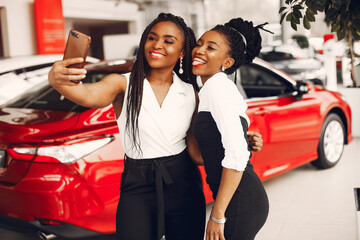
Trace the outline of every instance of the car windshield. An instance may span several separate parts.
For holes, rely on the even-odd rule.
[[[259,57],[266,61],[270,61],[269,62],[273,61],[277,61],[290,60],[295,59],[292,54],[285,52],[271,51],[269,52],[261,52],[259,55]]]
[[[15,98],[15,99],[3,105],[2,107],[34,109],[43,110],[68,111],[66,112],[82,112],[88,109],[77,104],[67,99],[48,84],[47,81],[33,87],[29,90]],[[86,77],[83,81],[83,84],[87,84],[96,82],[106,76],[110,72],[88,72]]]

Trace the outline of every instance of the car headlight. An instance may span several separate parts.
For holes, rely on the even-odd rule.
[[[94,136],[96,137],[81,138],[67,141],[59,143],[49,144],[43,144],[36,146],[16,146],[8,149],[8,151],[12,157],[17,159],[24,160],[34,160],[34,162],[51,162],[72,163],[106,145],[113,140],[113,136]]]

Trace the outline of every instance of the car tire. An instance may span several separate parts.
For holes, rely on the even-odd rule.
[[[330,168],[336,165],[339,161],[342,155],[344,149],[345,141],[345,130],[344,125],[341,119],[337,114],[331,113],[326,118],[322,126],[320,138],[318,146],[318,159],[311,162],[314,166],[320,169],[325,169]]]

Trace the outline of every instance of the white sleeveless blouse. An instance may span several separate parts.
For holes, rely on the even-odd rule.
[[[128,83],[124,98],[123,105],[121,114],[117,120],[119,130],[123,147],[127,156],[134,159],[163,157],[177,154],[183,151],[186,147],[185,140],[196,105],[195,93],[192,85],[184,82],[173,72],[173,82],[163,102],[161,108],[158,102],[150,84],[147,79],[144,80],[143,97],[138,121],[139,127],[139,141],[141,152],[135,149],[129,129],[125,129],[127,115],[126,110],[129,85]],[[129,83],[130,73],[124,75]]]

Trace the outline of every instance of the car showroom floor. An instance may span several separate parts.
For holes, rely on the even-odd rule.
[[[360,187],[360,138],[355,138],[353,142],[346,146],[341,161],[334,168],[326,170],[317,170],[309,164],[303,166],[264,182],[264,185],[267,191],[270,203],[270,210],[268,220],[257,236],[256,240],[341,240],[355,240],[357,228],[356,223],[354,187]],[[0,239],[9,240],[33,240],[38,239],[35,234],[29,233],[17,233],[0,228]],[[91,239],[106,240],[115,239],[114,235],[106,237],[93,238]],[[211,209],[211,204],[209,204],[207,214]]]

